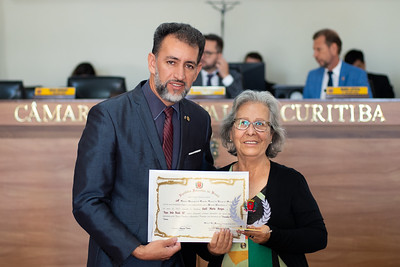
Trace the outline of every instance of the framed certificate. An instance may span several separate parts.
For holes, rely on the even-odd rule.
[[[247,213],[244,208],[244,204],[248,198],[248,172],[218,172],[155,170],[150,170],[149,175],[149,194],[148,217],[148,241],[177,237],[179,242],[209,242],[215,232],[222,228],[229,228],[234,235],[234,242],[244,242],[244,237],[237,234],[237,229],[246,227],[247,217]]]

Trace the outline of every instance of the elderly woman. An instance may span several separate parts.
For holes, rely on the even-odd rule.
[[[302,174],[295,170],[271,161],[281,151],[285,138],[285,132],[279,122],[279,112],[277,100],[268,92],[259,92],[247,90],[243,92],[235,98],[231,112],[222,123],[221,135],[222,143],[238,160],[221,169],[225,171],[249,171],[249,194],[251,198],[245,205],[248,211],[248,228],[253,229],[240,232],[246,236],[246,243],[234,243],[230,251],[222,257],[213,259],[212,265],[219,265],[216,261],[222,261],[222,266],[308,266],[305,253],[310,253],[325,248],[327,244],[327,232],[317,204],[311,193],[306,181]]]

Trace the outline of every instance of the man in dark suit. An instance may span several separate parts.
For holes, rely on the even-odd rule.
[[[315,98],[326,99],[326,87],[331,86],[335,87],[342,86],[364,86],[368,87],[369,96],[372,97],[372,94],[370,90],[366,72],[342,61],[341,61],[339,56],[341,51],[342,42],[339,36],[335,31],[328,29],[324,29],[315,33],[313,37],[313,43],[314,57],[320,66],[320,67],[309,72],[303,92],[303,98]]]
[[[225,86],[226,90],[226,98],[233,98],[240,94],[243,90],[243,84],[241,74],[238,72],[233,70],[229,70],[229,65],[222,55],[223,49],[223,40],[218,36],[214,34],[205,35],[206,42],[204,52],[201,60],[202,66],[202,70],[193,84],[193,86]]]
[[[394,92],[392,87],[387,76],[385,75],[379,74],[367,73],[369,82],[370,84],[372,93],[374,98],[394,98]],[[364,60],[364,56],[362,51],[353,49],[347,52],[344,59],[345,62],[352,65],[360,68],[366,71],[366,65]]]
[[[153,51],[148,55],[149,80],[143,81],[133,90],[95,105],[89,112],[86,126],[79,143],[73,186],[73,213],[77,221],[90,235],[87,265],[95,267],[110,266],[184,266],[180,252],[181,245],[176,238],[147,242],[148,222],[148,178],[150,169],[204,170],[212,168],[213,160],[210,150],[211,124],[210,116],[202,107],[184,98],[201,68],[200,58],[204,49],[204,37],[199,31],[186,24],[164,23],[159,26],[154,35]],[[166,138],[163,132],[167,127],[171,138]],[[218,254],[216,247],[210,247],[210,252]],[[163,150],[165,139],[169,139],[167,148]],[[225,231],[220,235],[225,238],[229,234]]]

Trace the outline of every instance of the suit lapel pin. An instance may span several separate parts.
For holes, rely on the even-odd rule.
[[[184,118],[186,120],[189,122],[190,121],[190,117],[185,115]]]

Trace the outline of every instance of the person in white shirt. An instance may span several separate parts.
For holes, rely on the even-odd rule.
[[[342,86],[368,86],[369,96],[372,97],[366,72],[359,68],[353,66],[342,61],[339,56],[341,51],[342,42],[338,34],[334,31],[330,29],[324,29],[315,33],[313,37],[313,42],[314,58],[320,66],[319,68],[312,70],[308,73],[306,84],[303,90],[303,98],[315,98],[326,99],[326,87],[331,86],[335,87]]]
[[[204,52],[201,61],[202,65],[202,69],[196,80],[193,84],[195,86],[226,86],[226,98],[234,98],[243,91],[243,87],[241,74],[233,70],[230,71],[228,62],[225,59],[222,54],[223,50],[223,42],[222,38],[214,34],[204,35],[206,42]]]

